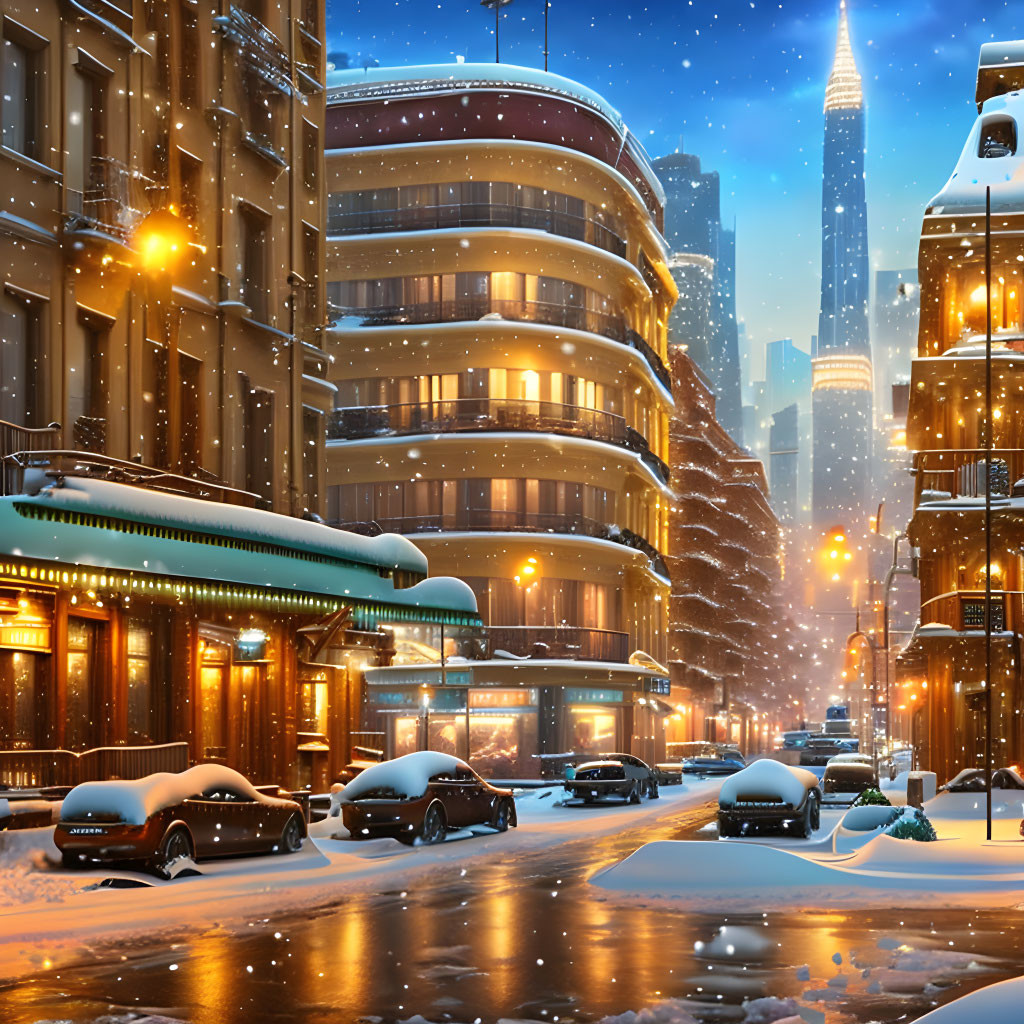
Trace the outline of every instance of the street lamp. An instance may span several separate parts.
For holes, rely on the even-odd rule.
[[[495,13],[495,63],[500,63],[499,40],[499,28],[500,8],[511,3],[513,0],[481,0],[481,5],[489,9],[493,8]],[[545,17],[547,12],[545,11]]]
[[[877,671],[876,654],[881,648],[876,638],[858,628],[847,637],[846,646],[847,653],[851,653],[851,644],[856,640],[861,640],[868,646],[871,656],[871,713],[869,722],[872,760],[876,760],[876,736],[874,716],[874,709],[877,703]]]

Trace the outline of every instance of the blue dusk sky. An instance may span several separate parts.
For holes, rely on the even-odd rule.
[[[551,0],[549,70],[591,86],[617,108],[653,158],[683,147],[722,176],[723,220],[737,222],[738,308],[751,342],[752,370],[756,374],[764,341],[790,336],[804,349],[817,328],[820,255],[820,195],[824,90],[835,47],[839,0],[653,0]],[[979,44],[989,40],[1024,37],[1024,4],[1013,0],[849,0],[852,45],[864,83],[867,113],[867,190],[871,263],[875,269],[916,267],[918,234],[925,203],[944,185],[977,113],[973,101]],[[328,0],[329,49],[347,54],[354,66],[371,57],[383,66],[494,58],[494,16],[473,0]],[[502,10],[501,61],[543,67],[543,0],[515,0]]]

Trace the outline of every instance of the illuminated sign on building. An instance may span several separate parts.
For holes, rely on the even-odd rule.
[[[872,363],[866,356],[843,353],[836,353],[817,357],[812,360],[812,391],[830,390],[863,391],[872,391]]]

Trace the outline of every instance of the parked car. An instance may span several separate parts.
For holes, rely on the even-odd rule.
[[[819,766],[826,765],[829,760],[838,754],[856,752],[859,748],[859,740],[851,737],[828,736],[817,734],[810,737],[805,746],[801,749],[799,760],[801,766]]]
[[[653,767],[654,771],[659,787],[662,786],[682,784],[683,778],[684,763],[680,761],[657,762]]]
[[[683,772],[687,774],[710,775],[727,775],[736,773],[746,767],[746,763],[740,754],[731,753],[716,757],[699,757],[689,758],[683,762]]]
[[[962,792],[971,793],[984,792],[986,788],[985,770],[975,768],[973,769],[964,769],[951,780],[939,788],[939,792]],[[1014,768],[1004,767],[992,771],[992,788],[1002,790],[1024,790],[1024,778]]]
[[[634,755],[614,753],[602,755],[601,759],[582,764],[576,769],[574,777],[565,781],[564,788],[570,798],[582,799],[584,803],[591,803],[598,799],[610,796],[618,796],[631,803],[639,803],[644,795],[653,800],[659,796],[657,774],[649,765]]]
[[[762,759],[755,762],[725,780],[720,788],[718,821],[720,837],[736,837],[747,831],[766,829],[780,829],[798,837],[807,837],[820,826],[820,811],[821,793],[816,775],[809,771],[769,759]]]
[[[812,733],[810,730],[795,730],[782,733],[782,742],[778,749],[791,750],[802,749],[806,744]]]
[[[392,760],[369,765],[341,791],[339,804],[344,825],[354,839],[390,837],[411,845],[418,838],[427,844],[441,841],[448,830],[479,824],[489,825],[501,833],[518,824],[512,790],[495,787],[480,777],[460,758],[434,751],[417,751]]]
[[[292,799],[260,792],[242,775],[222,765],[201,764],[177,774],[159,773],[136,780],[83,783],[73,788],[63,801],[54,837],[65,866],[74,867],[103,863],[136,863],[165,876],[175,861],[184,858],[200,859],[267,852],[290,853],[298,851],[306,834],[306,822],[300,805]]]
[[[839,754],[829,760],[826,766],[822,781],[822,789],[826,794],[839,793],[857,795],[869,788],[878,788],[879,782],[878,775],[870,755],[857,753]]]

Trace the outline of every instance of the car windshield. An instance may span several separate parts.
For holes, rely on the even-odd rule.
[[[625,770],[623,765],[617,764],[606,764],[584,765],[577,772],[576,778],[592,779],[617,780],[625,778]]]

